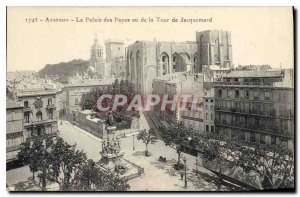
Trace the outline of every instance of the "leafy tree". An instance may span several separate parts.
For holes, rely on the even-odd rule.
[[[79,181],[75,188],[77,188],[74,190],[87,191],[125,191],[129,189],[130,187],[127,182],[127,179],[121,178],[117,175],[114,174],[110,172],[103,172],[96,164],[93,160],[88,160],[83,166],[79,177]]]
[[[115,95],[120,94],[125,95],[127,98],[127,103],[123,105],[125,106],[120,106],[116,109],[119,111],[124,111],[127,109],[127,105],[131,102],[136,93],[134,89],[134,84],[127,80],[128,79],[119,81],[117,78],[109,89],[103,90],[99,88],[95,88],[88,92],[84,94],[83,95],[80,103],[81,109],[88,109],[96,111],[98,111],[97,106],[97,101],[100,96],[104,94],[110,94],[114,98]],[[103,99],[102,103],[103,107],[109,106],[112,107],[113,103],[110,99]]]
[[[83,110],[88,109],[97,112],[97,117],[103,119],[107,119],[107,112],[102,112],[98,110],[97,103],[98,99],[101,95],[106,94],[112,95],[112,99],[105,98],[103,99],[101,104],[104,108],[108,107],[112,108],[115,95],[119,94],[123,95],[127,97],[127,103],[126,103],[122,106],[118,106],[115,112],[113,113],[115,121],[115,125],[116,125],[118,130],[130,128],[132,119],[132,116],[138,116],[138,113],[135,113],[130,111],[126,111],[127,108],[129,104],[132,100],[135,95],[134,85],[129,81],[127,80],[128,79],[119,81],[117,78],[109,89],[103,90],[99,88],[95,88],[88,92],[83,94],[81,98],[80,105],[81,109]]]
[[[270,145],[251,147],[241,147],[238,163],[239,166],[243,168],[247,173],[252,171],[258,174],[262,179],[261,183],[263,188],[266,189],[290,188],[294,187],[294,152],[288,149],[285,144],[281,144],[274,146]]]
[[[21,144],[21,148],[18,157],[25,165],[29,165],[30,170],[33,174],[38,173],[37,177],[41,180],[42,184],[41,188],[45,192],[47,181],[59,183],[60,190],[65,191],[79,190],[94,191],[124,191],[130,188],[126,180],[128,179],[121,178],[117,175],[107,172],[101,171],[99,167],[98,168],[93,160],[86,160],[86,155],[81,151],[76,150],[76,144],[72,146],[63,141],[63,139],[59,137],[53,138],[49,138],[42,136],[33,136]],[[18,187],[20,189],[24,189],[19,182]]]
[[[82,166],[82,165],[86,160],[86,154],[81,151],[76,150],[76,144],[74,145],[70,145],[63,141],[63,139],[58,137],[55,142],[51,153],[51,158],[52,160],[51,165],[49,171],[49,179],[50,181],[58,183],[60,187],[60,190],[65,191],[71,190],[72,186],[74,185],[77,180],[81,170]]]
[[[146,129],[141,130],[138,134],[137,137],[138,140],[142,140],[145,145],[146,145],[145,156],[149,156],[148,145],[149,143],[154,144],[157,142],[157,138],[155,134],[155,132],[153,128],[150,128],[147,133]]]
[[[209,135],[206,136],[202,135],[200,140],[198,137],[199,146],[201,149],[202,154],[204,159],[213,163],[218,171],[217,170],[217,174],[219,178],[218,186],[220,187],[221,186],[222,176],[222,170],[226,167],[232,168],[236,166],[236,162],[238,159],[238,151],[240,147],[240,145],[238,141],[234,138],[224,137],[226,138],[218,137],[220,138],[215,138],[215,136]]]
[[[46,189],[46,182],[49,171],[49,168],[51,164],[51,151],[53,143],[53,139],[42,136],[34,136],[30,138],[27,138],[25,142],[21,144],[20,152],[18,154],[18,159],[24,163],[25,165],[29,165],[29,169],[33,174],[33,181],[35,177],[35,173],[38,173],[37,177],[41,180],[42,184],[41,188],[44,192]]]
[[[193,145],[192,137],[194,134],[194,132],[192,128],[190,127],[185,127],[182,122],[180,122],[173,125],[172,125],[167,128],[160,128],[160,136],[166,145],[171,147],[172,148],[176,149],[178,156],[178,166],[180,163],[181,154],[185,149],[187,147],[192,148],[196,145],[194,143]]]
[[[79,181],[75,187],[76,188],[79,190],[84,191],[93,191],[95,188],[95,183],[97,179],[97,175],[98,177],[100,172],[99,170],[100,169],[96,167],[96,163],[93,160],[89,160],[82,166],[80,175],[79,176]]]

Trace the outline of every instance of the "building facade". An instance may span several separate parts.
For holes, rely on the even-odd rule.
[[[124,46],[124,42],[120,40],[112,40],[110,39],[105,41],[105,45],[106,49],[105,51],[106,55],[106,61],[107,67],[110,67],[111,71],[111,73],[110,73],[112,77],[126,77],[126,64]]]
[[[44,134],[52,136],[57,134],[57,128],[58,114],[56,111],[57,107],[56,106],[56,90],[24,90],[17,93],[18,101],[23,105],[24,129],[24,136],[39,135],[44,135]]]
[[[113,59],[117,58],[124,57],[124,42],[120,40],[114,40],[108,39],[110,40],[106,40],[105,43],[106,51],[105,49],[106,57],[106,62],[110,63]]]
[[[103,90],[107,89],[111,86],[114,81],[114,79],[107,79],[105,80],[91,80],[79,82],[71,84],[69,84],[63,87],[63,91],[65,92],[66,98],[66,113],[70,115],[70,114],[76,116],[78,111],[81,111],[80,102],[83,94],[88,92],[90,91],[94,88],[102,88]]]
[[[6,102],[6,162],[13,161],[15,158],[16,160],[17,150],[19,150],[20,145],[24,140],[25,139],[23,129],[24,129],[23,124],[23,106],[16,102],[10,99],[7,99]]]
[[[203,122],[204,131],[207,132],[215,132],[214,117],[215,117],[214,110],[214,97],[212,96],[204,96],[203,99],[203,112],[204,117],[203,119],[204,124]]]
[[[288,71],[282,70],[268,70],[259,72],[253,71],[234,71],[224,77],[223,82],[215,85],[215,133],[223,136],[236,137],[245,142],[259,144],[270,144],[275,145],[283,141],[288,147],[292,149],[294,144],[294,88],[288,83],[282,83],[285,81],[293,81],[293,78]],[[285,78],[292,78],[289,80]]]
[[[154,111],[156,115],[160,120],[165,121],[169,124],[173,124],[180,121],[187,127],[191,127],[197,131],[203,132],[203,99],[202,101],[203,93],[203,74],[196,74],[189,72],[178,72],[176,73],[170,74],[159,77],[153,80],[153,95],[159,95],[162,100],[164,96],[168,96],[168,100],[173,100],[176,94],[178,97],[177,103],[175,109],[172,109],[172,105],[168,104],[165,108],[161,109],[162,103],[154,106]],[[187,99],[185,105],[184,102],[182,98],[179,98],[184,95],[191,96]],[[197,110],[192,109],[193,101],[194,100],[196,104]],[[181,110],[181,108],[184,104],[185,106],[185,110]]]

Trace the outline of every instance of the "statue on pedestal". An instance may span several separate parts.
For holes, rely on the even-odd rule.
[[[104,140],[102,143],[102,151],[99,153],[102,155],[115,154],[116,156],[119,152],[120,154],[120,144],[119,140],[117,141],[113,140],[112,142]]]
[[[106,124],[109,126],[115,126],[115,122],[114,115],[112,111],[110,111],[107,113],[107,117]]]

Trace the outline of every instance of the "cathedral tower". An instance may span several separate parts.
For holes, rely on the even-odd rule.
[[[102,78],[106,77],[105,76],[105,62],[103,58],[103,48],[99,43],[99,41],[97,35],[96,36],[94,40],[94,44],[91,47],[91,56],[89,61],[89,65],[88,72],[90,76],[93,75],[95,76],[96,75]]]

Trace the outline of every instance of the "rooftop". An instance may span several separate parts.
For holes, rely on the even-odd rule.
[[[153,80],[161,81],[170,82],[175,80],[175,81],[179,79],[180,79],[181,76],[187,72],[176,72],[174,73],[169,74],[165,75],[162,75],[158,77],[157,77]]]
[[[209,65],[209,69],[214,70],[230,70],[230,68],[223,68],[218,65]]]
[[[280,70],[271,69],[269,70],[257,71],[253,70],[239,71],[233,71],[224,76],[224,78],[232,78],[236,77],[237,78],[256,78],[273,77],[281,77],[282,75],[282,71]]]
[[[99,86],[112,85],[112,84],[115,80],[115,78],[106,78],[108,79],[96,80],[83,80],[75,81],[74,83],[66,85],[65,87],[80,87],[95,86]]]
[[[109,40],[105,40],[105,44],[112,43],[119,43],[123,44],[124,42],[122,40],[114,39],[107,39]]]
[[[30,89],[28,90],[19,90],[17,93],[17,94],[19,97],[28,96],[34,96],[45,95],[49,95],[56,94],[56,90],[52,89],[40,89],[32,90],[34,89]]]

